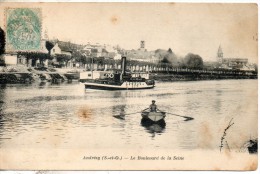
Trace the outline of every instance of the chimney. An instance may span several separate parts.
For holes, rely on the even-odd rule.
[[[121,59],[121,65],[122,75],[125,75],[126,67],[126,58],[124,55]]]

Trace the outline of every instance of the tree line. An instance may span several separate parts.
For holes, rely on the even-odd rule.
[[[190,53],[189,53],[184,57],[180,57],[176,56],[176,54],[170,48],[167,50],[168,51],[159,49],[155,51],[155,56],[159,58],[160,62],[159,60],[160,63],[165,63],[170,64],[174,67],[184,68],[195,69],[203,69],[203,60],[201,56],[196,54]]]

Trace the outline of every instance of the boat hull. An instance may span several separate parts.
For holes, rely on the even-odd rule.
[[[127,82],[122,84],[123,85],[114,85],[106,84],[90,83],[86,82],[85,84],[84,82],[85,88],[85,89],[89,89],[104,90],[136,90],[147,89],[151,89],[155,87],[154,85],[148,85],[145,83],[144,83],[141,85],[127,85],[126,86]]]
[[[165,128],[166,124],[165,120],[164,119],[158,120],[160,121],[155,122],[151,120],[146,118],[142,118],[141,121],[141,125],[147,128],[149,128],[154,125],[158,125],[162,128]]]
[[[164,112],[144,112],[146,111],[142,112],[142,114],[141,114],[144,119],[147,119],[151,121],[156,123],[157,122],[158,122],[162,120],[166,117],[166,113]]]

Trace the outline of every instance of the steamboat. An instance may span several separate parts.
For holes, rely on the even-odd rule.
[[[116,70],[106,71],[89,71],[80,73],[80,82],[84,84],[85,85],[85,89],[90,89],[109,90],[131,90],[146,89],[150,89],[155,87],[155,83],[154,80],[149,79],[149,73],[133,72],[127,72],[126,69],[126,57],[122,57],[121,60],[121,71]]]

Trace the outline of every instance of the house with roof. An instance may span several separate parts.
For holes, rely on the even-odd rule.
[[[91,51],[93,48],[90,44],[89,42],[86,46],[85,44],[85,46],[82,50],[82,52],[85,54],[83,55],[90,56],[91,55]]]
[[[72,55],[72,51],[68,46],[68,45],[60,43],[62,42],[57,42],[50,50],[50,55],[54,55],[61,54],[65,55],[70,56]]]
[[[72,67],[73,65],[73,60],[70,60],[71,56],[72,56],[72,52],[71,45],[69,42],[55,41],[51,41],[53,42],[49,42],[49,46],[48,47],[50,56],[53,57],[52,61],[54,66],[65,66],[65,62],[60,60],[62,56],[63,57],[68,59],[67,63],[66,61],[66,66]]]

